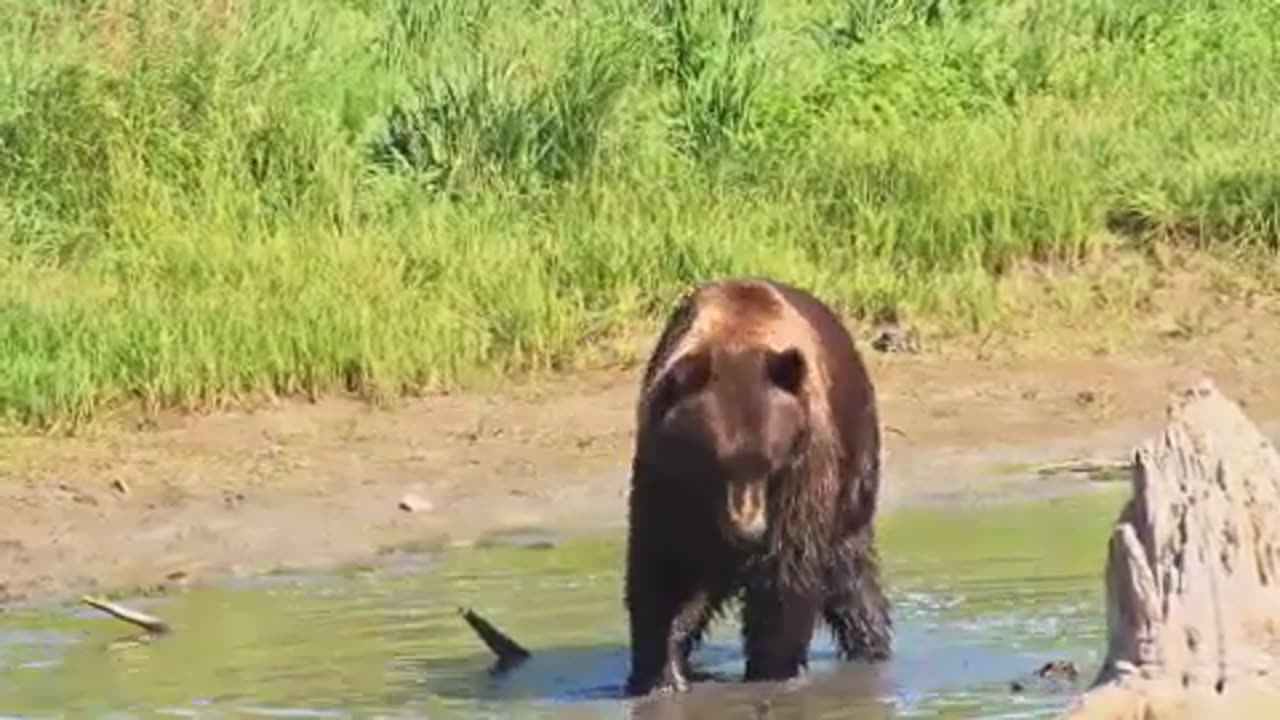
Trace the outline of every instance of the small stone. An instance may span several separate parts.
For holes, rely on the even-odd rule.
[[[1044,664],[1037,670],[1036,674],[1040,677],[1044,678],[1055,677],[1065,678],[1074,681],[1078,676],[1078,669],[1074,662],[1067,660],[1061,661],[1051,661]]]
[[[399,503],[399,508],[404,511],[413,513],[416,512],[427,512],[433,509],[433,505],[429,500],[414,493],[406,493],[401,499]]]
[[[880,352],[907,353],[915,354],[920,352],[920,345],[918,336],[915,329],[904,327],[894,322],[879,323],[873,330],[873,336],[870,342],[871,347]]]

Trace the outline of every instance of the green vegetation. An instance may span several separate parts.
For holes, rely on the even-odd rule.
[[[602,353],[602,343],[658,316],[685,285],[728,273],[768,273],[812,286],[856,314],[894,308],[982,323],[995,317],[995,281],[1017,261],[1069,262],[1085,256],[1108,230],[1139,241],[1164,235],[1270,253],[1280,240],[1280,6],[1270,0],[830,0],[764,3],[760,0],[470,0],[202,0],[188,4],[132,0],[1,0],[0,56],[0,415],[24,426],[77,422],[122,399],[160,405],[205,405],[261,392],[316,393],[345,388],[373,397],[456,383],[470,371],[557,368]]]

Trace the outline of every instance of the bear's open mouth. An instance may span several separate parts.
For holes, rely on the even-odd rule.
[[[727,512],[731,533],[735,539],[751,543],[757,542],[764,536],[767,525],[766,496],[767,485],[763,480],[744,483],[729,483],[727,490]]]

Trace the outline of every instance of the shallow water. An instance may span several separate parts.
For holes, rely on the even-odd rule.
[[[173,622],[176,633],[140,643],[126,626],[89,608],[71,605],[13,611],[0,616],[0,718],[74,717],[333,717],[525,718],[720,717],[1013,718],[1052,717],[1092,678],[1104,640],[1102,567],[1106,537],[1123,495],[1110,489],[1067,498],[1013,504],[915,509],[881,517],[880,541],[895,607],[895,658],[878,666],[836,664],[825,632],[815,637],[811,673],[793,684],[706,683],[677,698],[630,704],[617,698],[627,667],[625,620],[620,598],[621,538],[528,543],[515,538],[329,574],[280,574],[159,598],[124,601]],[[492,658],[455,612],[459,605],[472,607],[534,652],[533,659],[500,679],[486,673]],[[736,623],[719,624],[694,659],[702,668],[732,674],[742,670]],[[1075,684],[1028,678],[1042,663],[1072,659],[1082,671]],[[1021,693],[1010,690],[1013,679],[1027,685]]]

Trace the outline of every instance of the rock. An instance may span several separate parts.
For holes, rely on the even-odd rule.
[[[1078,678],[1078,667],[1072,660],[1055,660],[1043,663],[1036,669],[1010,681],[1008,690],[1012,693],[1020,693],[1032,688],[1039,692],[1056,692],[1055,687],[1065,684],[1075,684]]]
[[[1075,681],[1078,676],[1078,668],[1075,663],[1069,660],[1062,660],[1060,661],[1052,661],[1044,663],[1036,672],[1037,676],[1043,678],[1059,678],[1071,681]]]
[[[1280,718],[1280,526],[1280,455],[1237,406],[1206,380],[1179,394],[1169,406],[1165,429],[1135,451],[1131,497],[1121,511],[1109,543],[1106,572],[1108,645],[1104,662],[1090,689],[1060,716],[1067,720],[1172,720],[1186,718]]]
[[[880,352],[907,353],[915,354],[920,352],[920,345],[918,337],[914,329],[905,327],[895,322],[882,322],[877,324],[873,331],[872,338],[869,343],[872,348]]]
[[[111,489],[123,496],[128,496],[131,491],[127,483],[121,479],[114,479],[110,485]]]
[[[415,493],[410,492],[403,495],[399,503],[399,508],[404,511],[412,513],[424,512],[428,512],[432,510],[434,506],[430,500]]]

